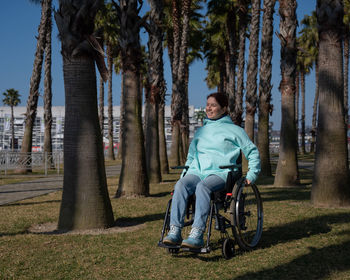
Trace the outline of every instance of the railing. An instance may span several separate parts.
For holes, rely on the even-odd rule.
[[[4,171],[6,176],[9,170],[13,170],[20,169],[20,170],[38,168],[44,169],[46,175],[48,174],[48,170],[53,169],[57,170],[57,174],[60,174],[60,166],[63,162],[63,152],[56,152],[50,153],[44,152],[40,152],[24,153],[8,151],[0,151],[0,171]]]

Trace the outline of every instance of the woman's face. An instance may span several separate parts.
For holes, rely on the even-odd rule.
[[[226,111],[227,108],[225,107],[221,107],[214,97],[209,97],[207,100],[206,109],[206,113],[208,118],[211,119],[217,119],[221,117]]]

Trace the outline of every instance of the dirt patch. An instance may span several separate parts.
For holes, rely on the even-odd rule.
[[[94,235],[109,234],[113,234],[125,232],[130,232],[138,230],[143,228],[146,226],[145,224],[117,223],[117,225],[113,227],[104,229],[99,229],[77,230],[70,230],[72,231],[58,230],[56,223],[46,223],[42,224],[32,225],[28,230],[29,233],[37,234],[58,235]]]

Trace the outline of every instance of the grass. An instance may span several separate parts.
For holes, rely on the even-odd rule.
[[[31,225],[42,224],[50,222],[57,223],[61,197],[61,192],[51,193],[47,195],[0,207],[0,279],[340,279],[350,279],[350,209],[335,209],[315,208],[310,203],[311,175],[304,169],[302,175],[302,186],[295,188],[275,188],[271,185],[271,178],[262,178],[259,183],[260,189],[264,203],[264,231],[260,246],[252,252],[241,252],[237,247],[236,256],[230,260],[222,258],[220,246],[214,246],[214,250],[209,254],[180,253],[177,257],[169,255],[166,250],[157,247],[163,220],[164,211],[173,186],[179,174],[170,174],[164,177],[165,183],[151,185],[151,196],[143,198],[114,199],[118,178],[108,178],[108,184],[115,217],[120,224],[144,225],[137,230],[110,234],[91,235],[35,234],[28,231]],[[213,232],[212,241],[219,240],[218,232]]]

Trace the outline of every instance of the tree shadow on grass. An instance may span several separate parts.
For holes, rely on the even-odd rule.
[[[317,249],[318,248],[309,247],[309,253],[308,253],[297,258],[288,263],[275,266],[275,267],[247,274],[234,278],[235,280],[256,279],[283,279],[287,280],[298,279],[327,279],[331,276],[332,272],[337,273],[347,271],[350,269],[350,240],[338,245],[332,245]]]
[[[260,191],[262,198],[263,202],[284,201],[292,200],[299,201],[310,201],[311,195],[311,190],[304,187],[294,187],[292,188],[274,188],[270,190],[262,190]]]
[[[330,232],[332,228],[331,225],[334,224],[350,223],[350,217],[348,213],[336,213],[317,217],[300,220],[279,226],[272,227],[268,229],[263,231],[261,240],[260,247],[267,248],[277,244],[284,243],[309,237],[313,235],[323,234]]]
[[[172,193],[169,191],[167,192],[163,192],[151,194],[150,193],[149,197],[164,197],[169,195]]]
[[[6,207],[21,206],[38,205],[42,204],[51,203],[59,203],[62,201],[60,200],[45,200],[47,201],[33,202],[28,202],[14,203],[2,205],[0,205],[0,209],[2,207]]]
[[[121,217],[117,219],[116,218],[115,225],[120,227],[133,225],[143,224],[147,222],[162,220],[164,219],[164,214],[162,213],[156,213],[158,214],[143,215],[145,216],[135,217]]]

